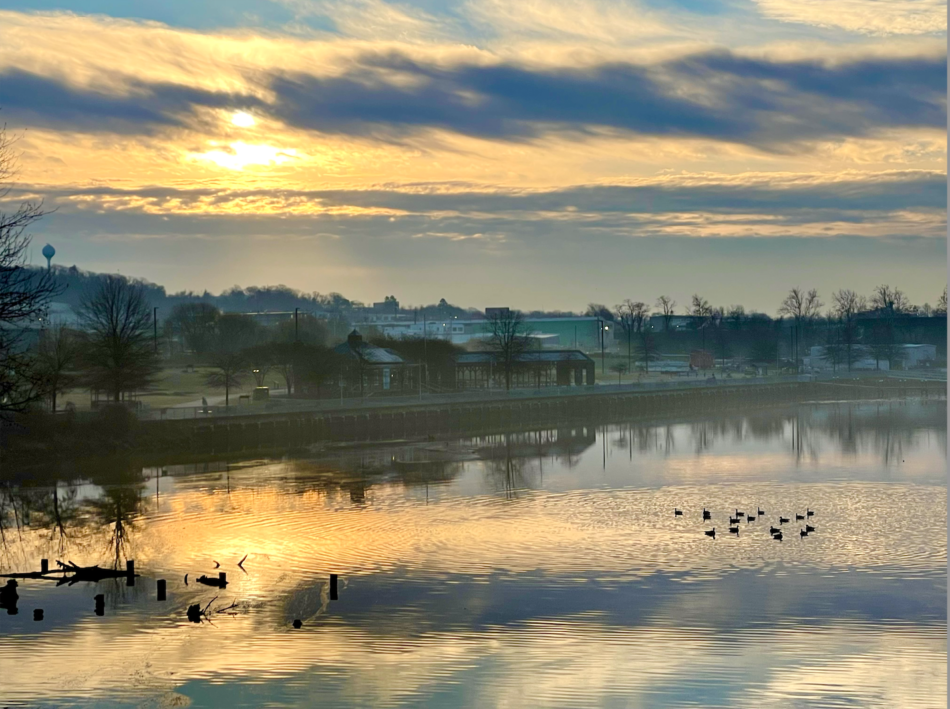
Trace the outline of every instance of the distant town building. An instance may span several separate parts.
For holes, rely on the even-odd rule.
[[[336,346],[333,351],[344,358],[342,380],[344,387],[350,394],[363,396],[379,392],[396,392],[411,388],[406,364],[402,358],[393,351],[364,342],[361,334],[355,328],[348,336],[346,341]]]
[[[537,388],[551,386],[587,386],[595,384],[595,363],[589,356],[577,350],[542,350],[522,353],[517,359],[511,382],[512,387],[523,388]],[[458,389],[505,388],[505,377],[502,355],[494,352],[471,352],[456,356],[456,385]]]

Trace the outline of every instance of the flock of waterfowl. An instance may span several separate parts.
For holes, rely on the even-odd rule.
[[[757,507],[755,514],[748,514],[735,507],[734,514],[729,515],[729,533],[739,536],[739,524],[744,521],[748,524],[756,521],[765,515],[765,511]],[[805,527],[800,529],[799,536],[804,538],[817,529],[806,522],[815,515],[814,511],[806,509],[805,514],[795,513],[794,517],[796,522],[806,521]],[[779,527],[770,526],[769,531],[771,538],[781,542],[784,536],[781,525],[790,523],[790,518],[778,516]],[[702,513],[702,521],[712,521],[712,513],[704,507]],[[705,535],[714,539],[716,535],[716,528],[714,527],[710,530],[703,531]],[[685,515],[681,509],[675,507],[673,515],[677,517]]]

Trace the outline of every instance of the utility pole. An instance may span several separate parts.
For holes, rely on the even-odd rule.
[[[153,307],[153,341],[154,353],[158,355],[157,334],[157,307]]]
[[[601,319],[599,319],[600,333],[600,339],[602,354],[602,374],[606,373],[605,372],[605,358],[604,325],[604,321]]]
[[[424,340],[424,355],[425,373],[427,378],[427,321],[425,308],[423,308],[423,322],[424,326],[423,330]],[[420,371],[420,387],[421,385],[421,373]]]

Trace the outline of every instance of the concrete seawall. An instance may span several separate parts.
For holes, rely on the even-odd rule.
[[[902,380],[858,381],[848,382],[802,382],[739,386],[726,385],[681,391],[592,393],[586,396],[527,398],[514,400],[405,405],[352,411],[271,413],[259,415],[203,420],[153,421],[140,424],[144,439],[181,454],[208,455],[302,447],[323,442],[352,443],[379,441],[414,440],[463,434],[478,435],[506,432],[522,426],[552,426],[580,422],[609,423],[623,420],[659,418],[812,401],[898,398],[917,397],[929,398],[946,397],[946,382]]]

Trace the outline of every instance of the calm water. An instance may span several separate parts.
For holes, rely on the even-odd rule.
[[[946,401],[807,405],[699,421],[538,431],[396,448],[324,451],[288,460],[231,461],[190,468],[104,470],[84,484],[4,490],[1,572],[35,570],[42,557],[109,566],[133,557],[141,576],[130,589],[124,580],[56,587],[52,580],[21,580],[18,615],[0,615],[0,705],[125,707],[444,706],[495,707],[946,707],[947,666],[946,625]],[[767,513],[730,536],[727,517],[735,508]],[[195,577],[224,570],[230,583],[224,591],[195,584]],[[801,540],[794,514],[808,508],[817,531]],[[189,623],[184,612],[191,603],[209,604],[209,622]],[[793,518],[781,543],[767,534],[780,515]],[[328,574],[340,574],[339,600],[329,600]],[[157,602],[155,579],[168,579],[168,601]],[[105,594],[105,614],[95,616],[93,596]],[[714,525],[722,535],[713,540],[702,533]],[[701,522],[704,505],[714,514],[712,523]],[[33,608],[44,608],[44,621],[33,622]]]

